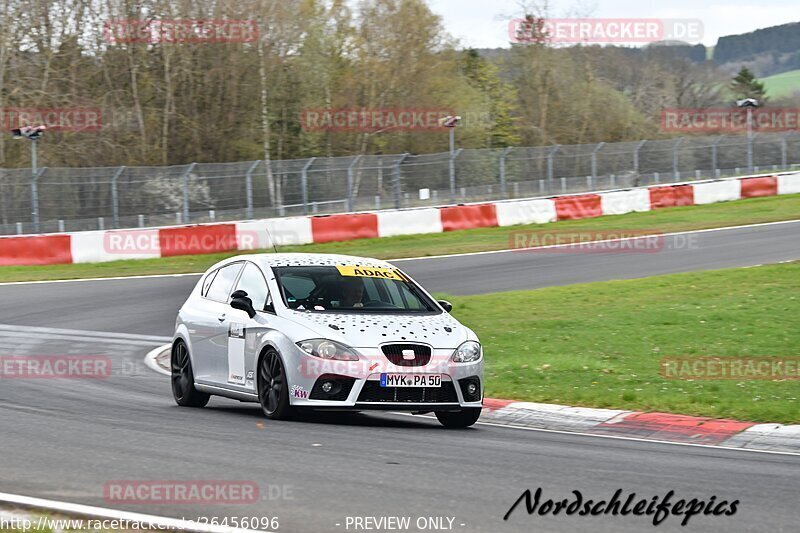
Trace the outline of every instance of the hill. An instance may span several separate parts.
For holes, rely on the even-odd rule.
[[[737,72],[742,66],[746,66],[758,76],[763,77],[791,70],[800,69],[800,22],[794,22],[787,24],[765,28],[743,34],[720,37],[714,50],[713,57],[714,62],[723,70],[727,72]]]
[[[760,80],[765,84],[768,96],[772,98],[777,98],[786,96],[790,96],[794,93],[800,93],[800,69],[797,69],[764,78]]]

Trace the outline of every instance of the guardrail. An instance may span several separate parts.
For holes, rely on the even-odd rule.
[[[346,157],[223,163],[199,163],[162,167],[40,168],[34,178],[30,169],[0,169],[0,235],[162,226],[167,225],[417,207],[430,207],[447,203],[468,203],[674,183],[691,179],[730,177],[747,173],[788,171],[800,168],[800,136],[797,132],[757,134],[750,139],[744,136],[697,137],[629,142],[488,149],[460,149],[452,153],[378,155]]]
[[[268,249],[277,246],[432,233],[484,227],[508,226],[639,212],[678,206],[707,204],[744,198],[800,193],[800,172],[775,175],[762,175],[596,192],[597,193],[509,200],[487,203],[478,203],[314,216],[291,217],[159,228],[109,230],[33,236],[0,237],[0,265],[32,265],[101,262],[128,259],[138,259],[244,250]]]

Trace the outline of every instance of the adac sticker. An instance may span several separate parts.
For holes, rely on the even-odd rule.
[[[402,280],[399,274],[396,270],[388,268],[367,267],[349,266],[337,266],[340,275],[351,277],[364,277],[388,279],[398,280]]]

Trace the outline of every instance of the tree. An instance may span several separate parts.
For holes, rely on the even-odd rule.
[[[749,98],[754,98],[762,102],[767,101],[766,92],[764,84],[758,81],[754,75],[746,67],[742,67],[738,74],[734,77],[730,85],[730,89],[737,100]]]

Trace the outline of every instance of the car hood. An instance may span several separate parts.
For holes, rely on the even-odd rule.
[[[355,348],[373,348],[388,342],[414,342],[428,344],[435,348],[454,349],[467,340],[476,340],[473,332],[455,320],[450,314],[428,315],[356,313],[327,313],[287,310],[282,316],[316,333],[316,337],[334,340]]]

